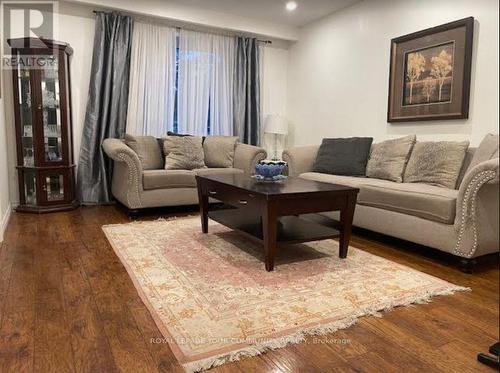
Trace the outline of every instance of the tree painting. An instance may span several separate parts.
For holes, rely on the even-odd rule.
[[[453,71],[454,43],[450,42],[442,45],[430,47],[407,53],[405,57],[405,76],[403,98],[403,106],[408,105],[424,105],[428,104],[450,102],[453,80]]]
[[[426,97],[426,101],[429,103],[431,99],[431,97],[435,91],[436,89],[436,85],[435,80],[430,78],[426,78],[423,83],[422,92]]]
[[[425,67],[426,61],[424,56],[420,53],[413,53],[409,55],[407,65],[407,75],[409,82],[410,86],[409,103],[412,104],[413,92],[413,87],[415,82],[418,81],[421,74],[425,71]]]
[[[431,75],[437,79],[439,83],[439,92],[438,101],[441,101],[442,95],[442,90],[444,83],[446,77],[451,73],[453,69],[452,60],[452,55],[447,52],[444,48],[437,57],[432,57],[431,61],[432,65]]]

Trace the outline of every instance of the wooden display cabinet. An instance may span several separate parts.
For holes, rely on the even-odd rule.
[[[17,165],[19,184],[20,204],[15,210],[23,212],[35,212],[40,213],[73,209],[79,205],[75,195],[75,167],[73,157],[70,80],[69,59],[73,51],[69,44],[50,40],[43,40],[32,38],[8,39],[12,52],[12,56],[21,62],[13,70],[13,83],[17,154]]]

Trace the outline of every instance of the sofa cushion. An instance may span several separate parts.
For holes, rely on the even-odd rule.
[[[490,159],[499,157],[499,135],[487,134],[481,142],[476,150],[472,159],[468,167],[467,171],[478,165],[479,163],[490,160]]]
[[[442,141],[438,142],[417,142],[414,147],[404,174],[404,183],[424,183],[452,189],[456,188],[458,180],[467,149],[469,145],[468,141],[461,142]]]
[[[388,180],[402,183],[404,170],[409,158],[413,147],[416,141],[416,135],[410,135],[400,138],[388,140],[372,145],[370,155],[366,169],[366,176],[368,177]]]
[[[458,190],[423,184],[412,183],[410,184],[393,183],[390,185],[361,185],[357,201],[360,204],[398,212],[446,224],[453,224],[455,218]]]
[[[379,179],[363,177],[358,177],[338,175],[333,175],[321,173],[312,172],[308,172],[300,175],[299,177],[310,180],[323,182],[342,185],[358,188],[363,185],[391,185],[395,183],[393,182]]]
[[[226,175],[231,174],[243,174],[244,172],[243,170],[235,168],[204,168],[200,169],[192,170],[194,171],[196,175],[204,176],[220,174]]]
[[[204,158],[204,154],[202,142],[202,138],[197,136],[167,136],[164,140],[165,166],[165,169],[170,170],[190,170],[205,167]]]
[[[233,167],[233,163],[236,144],[239,138],[230,136],[208,136],[203,143],[204,159],[206,166],[212,168],[226,168]]]
[[[177,188],[196,187],[195,172],[190,170],[147,170],[143,172],[143,186],[145,190],[159,189],[172,188]]]
[[[313,166],[313,171],[316,172],[339,175],[364,176],[366,171],[366,166],[371,146],[373,139],[368,137],[355,137],[351,138],[324,138],[318,151],[316,159]]]
[[[421,217],[425,219],[450,224],[454,222],[456,208],[457,190],[439,187],[426,184],[408,183],[397,183],[390,181],[372,178],[322,174],[323,173],[308,172],[300,175],[299,177],[310,180],[344,185],[359,188],[360,192],[358,195],[357,203],[388,210],[401,212],[409,215]]]
[[[162,151],[157,139],[152,136],[138,136],[129,134],[125,134],[125,144],[131,148],[137,155],[142,165],[143,170],[161,169],[164,168]]]

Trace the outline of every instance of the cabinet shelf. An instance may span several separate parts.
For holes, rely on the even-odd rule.
[[[23,165],[20,165],[16,166],[16,169],[21,169],[38,170],[42,170],[49,169],[46,167],[28,166]],[[52,170],[62,170],[72,168],[76,168],[76,165],[72,164],[74,165],[64,166],[55,166],[49,168]]]

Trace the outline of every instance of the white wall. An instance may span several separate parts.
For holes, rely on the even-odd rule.
[[[269,45],[262,48],[261,71],[262,77],[261,98],[262,113],[263,126],[266,115],[274,114],[278,114],[286,116],[287,108],[287,91],[288,69],[288,45]],[[268,151],[268,157],[271,158],[274,151],[274,139],[273,135],[267,135],[263,134],[262,146]],[[280,155],[284,146],[283,137],[278,138],[278,153]]]
[[[3,235],[7,225],[11,208],[9,194],[9,187],[8,160],[5,122],[4,109],[4,100],[0,98],[0,242],[3,241]],[[2,94],[5,92],[2,88]]]
[[[288,97],[287,112],[294,128],[288,139],[289,144],[303,145],[320,143],[322,138],[336,136],[373,136],[375,141],[415,133],[420,140],[453,140],[470,139],[472,145],[477,145],[487,132],[498,133],[498,101],[499,97],[498,80],[499,9],[497,0],[407,0],[403,1],[371,0],[354,5],[306,27],[300,31],[299,41],[290,48],[288,75]],[[469,120],[455,120],[390,124],[386,122],[389,64],[390,40],[396,37],[469,16],[476,18]]]
[[[89,85],[92,59],[95,22],[94,15],[89,8],[84,7],[80,7],[76,5],[62,2],[59,8],[60,15],[59,20],[60,35],[59,39],[69,43],[75,51],[70,60],[71,80],[72,110],[73,126],[73,137],[75,160],[77,164],[80,148],[81,138],[85,116]]]
[[[2,70],[2,80],[3,84],[2,97],[3,98],[2,109],[4,115],[0,115],[0,122],[4,118],[5,120],[2,127],[5,132],[6,144],[4,149],[7,162],[7,175],[6,180],[8,184],[7,192],[13,208],[17,206],[19,202],[18,181],[16,166],[17,165],[16,144],[15,127],[15,123],[13,105],[12,74],[12,70]]]

